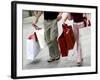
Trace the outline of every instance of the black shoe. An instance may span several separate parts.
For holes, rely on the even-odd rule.
[[[46,61],[51,62],[52,62],[56,60],[57,59],[53,59],[51,58]]]
[[[60,55],[59,57],[54,60],[59,60],[60,59]]]

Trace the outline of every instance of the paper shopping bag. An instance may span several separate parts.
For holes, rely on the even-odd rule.
[[[40,45],[39,45],[36,33],[34,33],[28,37],[26,41],[26,56],[28,60],[34,60],[35,58],[39,53],[40,49]]]
[[[59,47],[61,54],[62,57],[64,57],[68,56],[68,50],[66,42],[64,38],[64,34],[63,36],[64,33],[63,33],[59,36],[58,41]]]
[[[37,30],[35,31],[38,39],[39,44],[41,49],[45,47],[46,45],[46,43],[44,37],[44,29],[42,28],[39,30]]]
[[[64,36],[67,46],[68,49],[70,49],[68,50],[73,49],[75,43],[75,39],[74,34],[72,28],[72,26],[69,26],[66,24],[63,25],[63,30]]]
[[[73,35],[72,27],[67,25],[68,24],[64,24],[63,26],[62,24],[63,32],[58,39],[58,42],[60,49],[62,57],[64,57],[68,56],[68,51],[71,49],[73,49],[75,42],[74,33]]]

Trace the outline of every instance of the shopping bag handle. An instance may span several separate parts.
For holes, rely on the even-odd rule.
[[[34,25],[35,29],[37,30],[41,30],[43,28],[41,28],[36,25]]]

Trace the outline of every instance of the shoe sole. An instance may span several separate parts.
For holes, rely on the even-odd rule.
[[[47,61],[49,62],[53,62],[60,59],[61,58],[58,58],[51,61]]]

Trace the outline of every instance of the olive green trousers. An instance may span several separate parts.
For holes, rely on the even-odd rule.
[[[49,50],[49,56],[52,58],[58,58],[60,54],[59,54],[58,41],[57,43],[58,31],[57,24],[57,20],[56,19],[54,20],[44,20],[44,34],[45,40],[48,46]]]

